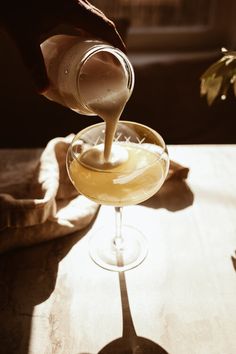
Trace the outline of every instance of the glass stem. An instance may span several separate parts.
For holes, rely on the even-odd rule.
[[[121,251],[123,250],[124,240],[123,238],[121,228],[122,230],[122,207],[115,207],[115,208],[116,226],[114,242],[114,244],[117,250]]]

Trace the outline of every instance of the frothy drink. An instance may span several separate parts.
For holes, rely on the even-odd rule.
[[[122,155],[124,158],[123,152],[126,153],[125,159],[116,164],[115,162],[111,164],[110,163],[100,164],[97,152],[99,148],[94,147],[82,154],[79,158],[72,161],[69,166],[69,172],[74,185],[79,192],[97,203],[118,206],[130,205],[139,203],[147,199],[157,192],[164,181],[167,167],[167,163],[158,156],[156,152],[141,145],[133,143],[115,143],[114,148],[118,153],[119,159]],[[93,154],[94,160],[91,158]]]

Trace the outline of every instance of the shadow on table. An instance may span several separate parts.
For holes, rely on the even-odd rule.
[[[77,243],[89,229],[86,230],[58,239],[40,244],[40,245],[12,251],[2,255],[0,259],[0,320],[0,352],[6,354],[28,354],[33,312],[35,306],[47,300],[53,291],[56,283],[58,268],[60,262],[67,254],[76,242]]]
[[[231,256],[232,263],[235,271],[236,273],[236,250],[235,252],[235,256]]]
[[[1,255],[0,262],[0,345],[1,349],[4,354],[28,354],[33,312],[35,306],[47,300],[52,293],[54,289],[56,282],[59,263],[67,254],[73,246],[87,233],[88,229],[81,232],[32,247],[17,250]],[[129,354],[133,353],[140,354],[144,353],[155,354],[168,354],[163,348],[149,339],[137,336],[132,320],[126,286],[125,273],[120,272],[119,275],[123,317],[123,333],[122,337],[113,341],[100,350],[99,354]],[[142,204],[154,208],[166,208],[173,211],[185,208],[193,203],[193,194],[185,182],[178,179],[169,179],[164,185],[157,195]]]
[[[193,204],[194,199],[194,195],[185,180],[177,178],[171,178],[166,181],[157,194],[152,197],[141,204],[142,205],[148,207],[157,209],[164,208],[173,212],[179,210],[186,208]]]
[[[98,354],[168,354],[160,345],[146,338],[138,336],[136,333],[132,318],[130,309],[126,283],[125,272],[119,272],[119,278],[121,298],[122,307],[123,323],[123,332],[121,337],[107,344],[104,348],[100,350]]]
[[[98,352],[98,354],[168,354],[160,345],[146,338],[138,336],[136,333],[134,324],[133,322],[129,304],[129,300],[127,290],[126,279],[124,270],[123,272],[118,272],[119,280],[121,301],[123,322],[123,332],[121,337],[109,343]],[[123,267],[123,259],[122,252],[117,251],[117,264]],[[79,354],[85,354],[84,352]]]
[[[123,330],[122,337],[116,339],[109,343],[98,352],[98,354],[169,354],[160,345],[146,338],[138,336],[136,333],[130,310],[129,302],[126,283],[125,272],[119,272],[119,277],[123,322]],[[191,190],[185,180],[177,178],[171,178],[166,181],[159,192],[154,196],[140,205],[157,209],[160,208],[165,208],[171,211],[175,211],[186,208],[193,204],[194,196]],[[90,354],[84,352],[78,354]]]

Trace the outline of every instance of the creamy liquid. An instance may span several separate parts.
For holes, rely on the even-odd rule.
[[[104,156],[105,163],[108,163],[110,158],[113,138],[116,130],[117,124],[127,101],[128,101],[130,95],[130,91],[127,86],[127,73],[120,61],[109,52],[100,52],[93,55],[93,57],[84,64],[79,80],[80,95],[83,101],[89,109],[99,116],[105,121],[106,125],[105,139]],[[123,161],[121,155],[121,164]],[[94,159],[94,163],[96,163],[96,159]],[[119,152],[117,150],[117,157]]]
[[[91,199],[101,204],[120,206],[139,203],[147,199],[157,192],[165,180],[165,175],[167,167],[165,160],[160,159],[157,154],[150,150],[142,147],[138,144],[127,143],[116,143],[112,145],[119,150],[120,149],[127,152],[126,160],[121,163],[110,165],[103,164],[100,170],[98,165],[94,168],[93,159],[89,160],[92,154],[98,151],[97,146],[85,152],[79,157],[71,162],[69,168],[72,181],[79,192]]]
[[[125,148],[113,143],[109,158],[109,161],[105,160],[104,155],[104,144],[100,144],[93,147],[88,150],[87,150],[79,157],[80,163],[90,167],[94,169],[101,170],[109,170],[124,163],[128,160],[128,152]]]

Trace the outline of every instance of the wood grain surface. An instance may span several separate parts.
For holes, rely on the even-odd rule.
[[[114,215],[112,207],[102,206],[94,223],[86,230],[69,236],[32,247],[13,251],[0,256],[0,354],[89,354],[106,353],[209,354],[236,354],[236,348],[236,254],[236,145],[203,145],[187,146],[169,146],[170,157],[175,161],[190,168],[187,180],[175,179],[168,180],[158,194],[141,205],[124,207],[124,223],[135,226],[145,234],[149,245],[149,253],[144,262],[135,269],[120,274],[102,269],[91,260],[88,250],[88,238],[105,224],[113,228]]]

